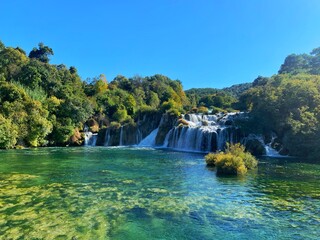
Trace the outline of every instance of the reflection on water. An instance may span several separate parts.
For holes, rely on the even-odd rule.
[[[261,159],[258,170],[250,173],[245,177],[216,177],[215,170],[205,167],[203,155],[148,149],[126,148],[95,148],[52,148],[31,150],[7,151],[0,151],[0,239],[185,239],[316,239],[320,234],[320,164],[300,163],[298,159]]]

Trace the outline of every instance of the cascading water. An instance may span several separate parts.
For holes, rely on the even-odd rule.
[[[85,146],[96,146],[96,143],[98,135],[97,133],[93,133],[89,131],[87,130],[89,130],[88,126],[85,126],[84,129],[85,140],[84,143]]]
[[[145,138],[137,145],[140,146],[145,146],[143,147],[147,146],[150,147],[155,146],[155,140],[158,133],[159,128],[158,128],[156,129],[155,129]]]
[[[105,139],[104,146],[110,146],[110,138],[111,140],[110,132],[110,128],[107,128],[105,136]]]
[[[122,146],[123,144],[123,126],[121,126],[120,131],[120,135],[119,146]]]
[[[266,156],[271,157],[286,157],[284,156],[279,154],[278,150],[277,152],[273,147],[272,149],[272,144],[273,144],[277,136],[275,135],[277,134],[272,133],[272,138],[270,143],[266,144],[265,145]]]
[[[220,150],[224,149],[226,142],[230,142],[233,143],[241,141],[236,131],[237,129],[232,124],[233,119],[239,116],[239,114],[233,113],[222,115],[223,114],[212,115],[190,114],[183,115],[183,122],[188,124],[183,126],[179,126],[175,127],[169,131],[165,139],[163,147],[167,147],[181,150],[190,151],[195,151],[208,152]]]
[[[249,148],[252,153],[258,155],[263,155],[269,157],[286,157],[282,155],[280,155],[278,151],[272,147],[277,136],[273,133],[272,132],[272,137],[271,142],[270,142],[267,144],[265,143],[264,136],[260,134],[250,134],[246,137],[242,139],[241,143],[247,147],[248,148]]]
[[[136,144],[137,144],[141,143],[142,139],[142,134],[139,128],[137,128],[136,134],[135,139],[136,137],[135,141],[136,139]]]
[[[139,127],[135,128],[131,128],[127,126],[121,126],[119,132],[111,128],[106,129],[104,141],[104,146],[113,146],[117,145],[121,146],[126,145],[151,146],[156,146],[156,138],[158,146],[163,143],[162,147],[166,147],[185,151],[210,152],[224,150],[226,143],[229,142],[233,143],[240,142],[242,136],[239,136],[238,128],[234,126],[233,120],[242,116],[241,113],[232,113],[226,114],[220,113],[215,115],[193,114],[186,114],[178,121],[179,125],[169,129],[175,122],[170,122],[168,130],[168,122],[164,116],[161,120],[159,126],[150,133],[144,139],[142,132]],[[162,126],[166,126],[166,130],[164,132]],[[159,135],[162,139],[159,143]]]

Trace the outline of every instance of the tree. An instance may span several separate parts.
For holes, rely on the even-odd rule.
[[[313,74],[320,74],[320,46],[319,48],[315,48],[311,53],[312,57],[313,56],[310,62],[311,68],[310,73]]]
[[[47,63],[49,62],[49,56],[54,54],[53,50],[47,46],[46,46],[42,43],[38,43],[39,49],[35,48],[29,53],[29,58],[34,58],[42,62]]]
[[[12,123],[10,119],[6,119],[1,113],[0,115],[0,148],[8,149],[9,148],[13,148],[17,142],[18,133],[17,130],[17,126],[13,124]]]
[[[0,72],[4,75],[7,80],[10,80],[16,77],[16,75],[20,73],[21,68],[28,62],[28,59],[26,55],[20,51],[16,49],[9,47],[0,51]]]
[[[5,46],[2,42],[1,40],[0,42],[0,52],[5,49]]]
[[[288,56],[287,56],[284,62],[281,66],[279,71],[277,72],[280,74],[284,74],[288,73],[295,74],[306,72],[308,72],[310,67],[309,65],[311,57],[311,56],[307,54],[303,54],[295,55],[297,54],[292,54]]]
[[[240,99],[250,112],[251,120],[247,124],[253,131],[268,134],[272,132],[277,134],[279,141],[283,144],[283,148],[289,151],[290,154],[298,156],[309,156],[320,152],[320,142],[318,137],[320,132],[320,76],[307,74],[301,74],[295,75],[283,74],[271,77],[266,84],[257,86],[247,91]]]

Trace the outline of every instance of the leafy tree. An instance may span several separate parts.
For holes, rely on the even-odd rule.
[[[160,100],[157,94],[158,93],[156,93],[152,91],[150,91],[149,98],[147,100],[147,104],[152,107],[155,108],[157,108],[159,106],[160,102]]]
[[[0,52],[0,74],[4,74],[2,75],[8,80],[14,79],[19,72],[20,72],[22,67],[28,62],[28,60],[27,56],[20,51],[16,49],[9,47],[4,49]]]
[[[6,119],[1,113],[0,115],[0,148],[8,149],[9,148],[13,148],[17,142],[18,133],[17,129],[18,130],[16,125],[12,123],[10,119]]]
[[[245,102],[246,110],[251,111],[252,122],[249,122],[252,128],[263,133],[267,133],[271,131],[276,132],[284,147],[293,155],[300,155],[304,156],[311,155],[319,150],[320,142],[317,135],[320,133],[320,76],[306,74],[294,75],[289,75],[276,75],[269,79],[265,85],[255,87],[246,92],[239,100]]]
[[[26,105],[26,110],[28,114],[27,121],[28,130],[28,134],[26,138],[26,141],[29,146],[35,147],[47,145],[48,141],[46,139],[47,135],[52,132],[52,123],[47,119],[49,112],[43,108],[40,102],[36,101],[29,101],[31,102]]]
[[[269,79],[269,78],[264,77],[260,76],[259,76],[253,81],[252,86],[253,87],[254,87],[266,85]]]
[[[309,70],[309,68],[310,56],[306,54],[302,54],[298,55],[294,54],[290,54],[292,55],[287,56],[278,73],[281,74],[289,73],[296,74],[306,72],[310,71]]]
[[[1,40],[0,43],[0,52],[5,49],[5,46]]]
[[[312,49],[314,50],[310,53],[312,56],[310,63],[311,68],[310,72],[311,74],[315,74],[319,75],[320,73],[320,47],[318,48]]]
[[[53,122],[53,129],[50,135],[48,136],[49,142],[51,145],[55,145],[62,146],[67,144],[71,136],[73,135],[75,127],[74,126],[71,119],[69,118],[59,118],[54,121]]]
[[[29,58],[34,58],[42,62],[47,63],[49,62],[49,56],[54,54],[53,50],[49,47],[44,45],[43,43],[39,43],[38,46],[38,50],[37,48],[33,48],[33,49],[29,54]]]
[[[128,115],[127,116],[127,111],[124,109],[117,109],[115,113],[112,116],[112,118],[116,121],[121,123],[122,122],[126,120]]]

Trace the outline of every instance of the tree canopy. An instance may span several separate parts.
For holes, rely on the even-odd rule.
[[[46,46],[42,43],[39,43],[38,46],[38,50],[37,48],[33,48],[33,49],[29,54],[29,58],[34,58],[42,62],[47,63],[49,62],[49,57],[50,55],[54,55],[53,51],[50,47]]]

